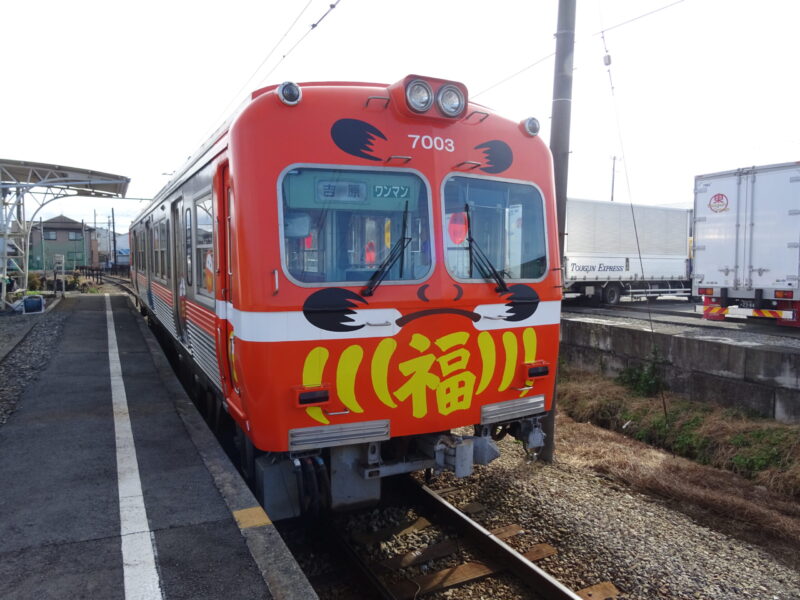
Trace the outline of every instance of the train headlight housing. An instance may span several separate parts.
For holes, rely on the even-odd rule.
[[[531,117],[522,122],[523,128],[526,134],[532,137],[537,136],[540,130],[540,122],[535,118]]]
[[[413,111],[421,113],[430,109],[433,103],[434,99],[433,91],[428,83],[422,80],[417,79],[410,82],[406,87],[406,100],[409,106]]]
[[[439,109],[445,116],[452,117],[457,117],[464,111],[466,104],[465,96],[461,90],[454,85],[447,84],[441,87],[438,92],[436,98],[436,102]]]
[[[302,98],[302,92],[300,87],[295,83],[287,81],[280,85],[277,90],[277,94],[280,100],[286,105],[293,106],[299,103]]]

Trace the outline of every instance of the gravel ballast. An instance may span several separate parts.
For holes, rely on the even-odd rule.
[[[716,531],[657,499],[637,493],[585,468],[576,468],[559,459],[552,465],[528,462],[518,444],[504,439],[500,444],[503,455],[488,467],[479,467],[469,479],[458,481],[447,475],[440,478],[437,486],[458,485],[461,491],[447,498],[457,506],[478,501],[487,509],[474,518],[489,528],[518,522],[527,531],[509,542],[523,551],[535,543],[550,543],[559,552],[537,564],[575,591],[603,581],[612,581],[626,598],[645,600],[656,598],[789,600],[800,598],[800,574],[764,549]],[[475,585],[477,597],[493,598],[493,581],[487,580]],[[562,427],[562,435],[570,434]]]
[[[0,316],[0,383],[0,425],[5,423],[14,410],[26,387],[48,363],[57,340],[61,334],[67,314],[55,308],[47,313],[32,315],[13,314]],[[12,345],[23,336],[20,343]]]

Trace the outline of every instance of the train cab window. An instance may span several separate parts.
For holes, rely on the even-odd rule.
[[[532,185],[464,176],[452,176],[446,182],[444,188],[444,239],[446,266],[452,277],[463,281],[492,279],[492,268],[504,279],[519,280],[536,280],[545,277],[547,266],[543,200],[540,190]]]
[[[213,247],[213,211],[211,197],[209,196],[198,200],[195,204],[196,221],[195,238],[195,272],[198,292],[208,297],[214,297],[214,285],[215,265]]]
[[[317,168],[296,168],[287,172],[282,181],[282,229],[284,266],[291,278],[302,284],[364,284],[381,268],[386,270],[385,282],[424,279],[431,271],[430,203],[426,184],[418,175],[404,171],[382,171]]]

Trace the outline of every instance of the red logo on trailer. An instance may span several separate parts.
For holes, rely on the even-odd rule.
[[[708,205],[712,212],[719,213],[728,210],[728,199],[726,195],[722,194],[716,194],[711,197]]]

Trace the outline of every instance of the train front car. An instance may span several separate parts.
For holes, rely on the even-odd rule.
[[[469,102],[463,84],[411,75],[395,85],[324,83],[286,85],[260,90],[230,127],[229,164],[222,197],[227,199],[229,271],[226,334],[231,372],[225,392],[229,410],[253,442],[257,487],[270,515],[277,520],[330,505],[338,509],[378,500],[381,477],[421,469],[452,470],[460,477],[500,455],[493,439],[509,433],[533,450],[545,443],[540,421],[551,406],[558,351],[561,292],[551,157],[534,120],[515,124]],[[452,435],[451,429],[474,425],[474,435]]]

